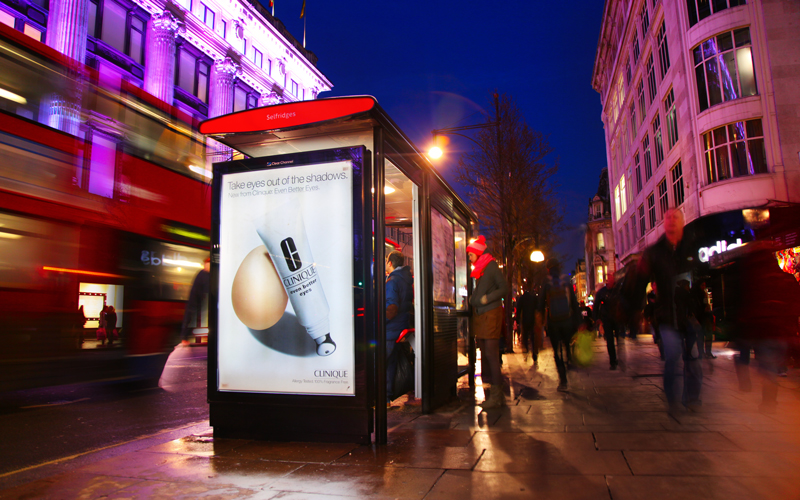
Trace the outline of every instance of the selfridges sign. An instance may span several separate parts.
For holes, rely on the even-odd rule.
[[[722,240],[717,241],[715,245],[708,247],[701,247],[698,251],[698,257],[701,263],[708,263],[712,255],[720,254],[733,249],[744,245],[741,238],[737,238],[736,242],[732,243]]]

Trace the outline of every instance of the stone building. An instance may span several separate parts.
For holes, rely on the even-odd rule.
[[[612,194],[610,224],[619,264],[627,264],[663,233],[663,215],[671,207],[681,207],[688,226],[702,227],[708,241],[699,243],[698,256],[712,248],[732,248],[742,232],[743,210],[756,210],[800,202],[800,66],[800,6],[796,0],[722,0],[718,1],[606,0],[592,79],[593,88],[600,93],[606,142],[609,186]],[[587,264],[594,264],[587,252]]]
[[[597,193],[590,201],[585,241],[585,263],[587,298],[600,289],[605,282],[608,275],[616,273],[615,244],[612,226],[610,201],[609,196],[608,169],[604,168],[601,173]]]
[[[316,66],[317,57],[290,35],[281,22],[254,0],[0,0],[0,22],[17,29],[97,71],[98,79],[106,89],[114,92],[123,80],[143,89],[168,105],[173,106],[198,121],[236,111],[283,102],[316,99],[319,93],[330,90],[332,85]],[[115,122],[115,117],[99,117],[91,121],[80,118],[80,96],[55,96],[40,112],[40,116],[31,118],[90,141],[99,135],[122,134],[124,126]],[[209,143],[211,153],[219,153],[225,148]],[[220,160],[220,154],[209,154],[208,162]],[[103,123],[94,128],[91,123]]]

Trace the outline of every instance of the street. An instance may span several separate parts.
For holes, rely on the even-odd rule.
[[[189,347],[179,346],[172,352],[161,379],[160,387],[126,392],[110,383],[77,384],[0,394],[0,427],[2,434],[0,445],[0,477],[17,471],[121,443],[169,429],[208,419],[208,406],[206,402],[206,370],[207,346]]]

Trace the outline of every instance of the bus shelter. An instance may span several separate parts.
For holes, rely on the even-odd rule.
[[[470,391],[474,391],[475,348],[469,334],[468,296],[471,290],[466,249],[477,218],[371,96],[357,96],[297,102],[252,109],[210,119],[200,124],[200,132],[232,150],[232,160],[213,165],[212,242],[208,391],[211,424],[217,436],[279,440],[368,442],[385,443],[387,430],[385,258],[391,250],[400,250],[413,273],[413,307],[408,326],[414,358],[414,392],[426,414],[456,397],[458,378],[468,374]]]

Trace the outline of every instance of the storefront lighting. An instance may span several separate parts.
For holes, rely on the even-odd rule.
[[[176,266],[182,266],[201,269],[203,268],[203,264],[184,260],[179,260],[163,258],[162,260],[164,264],[168,264]]]

